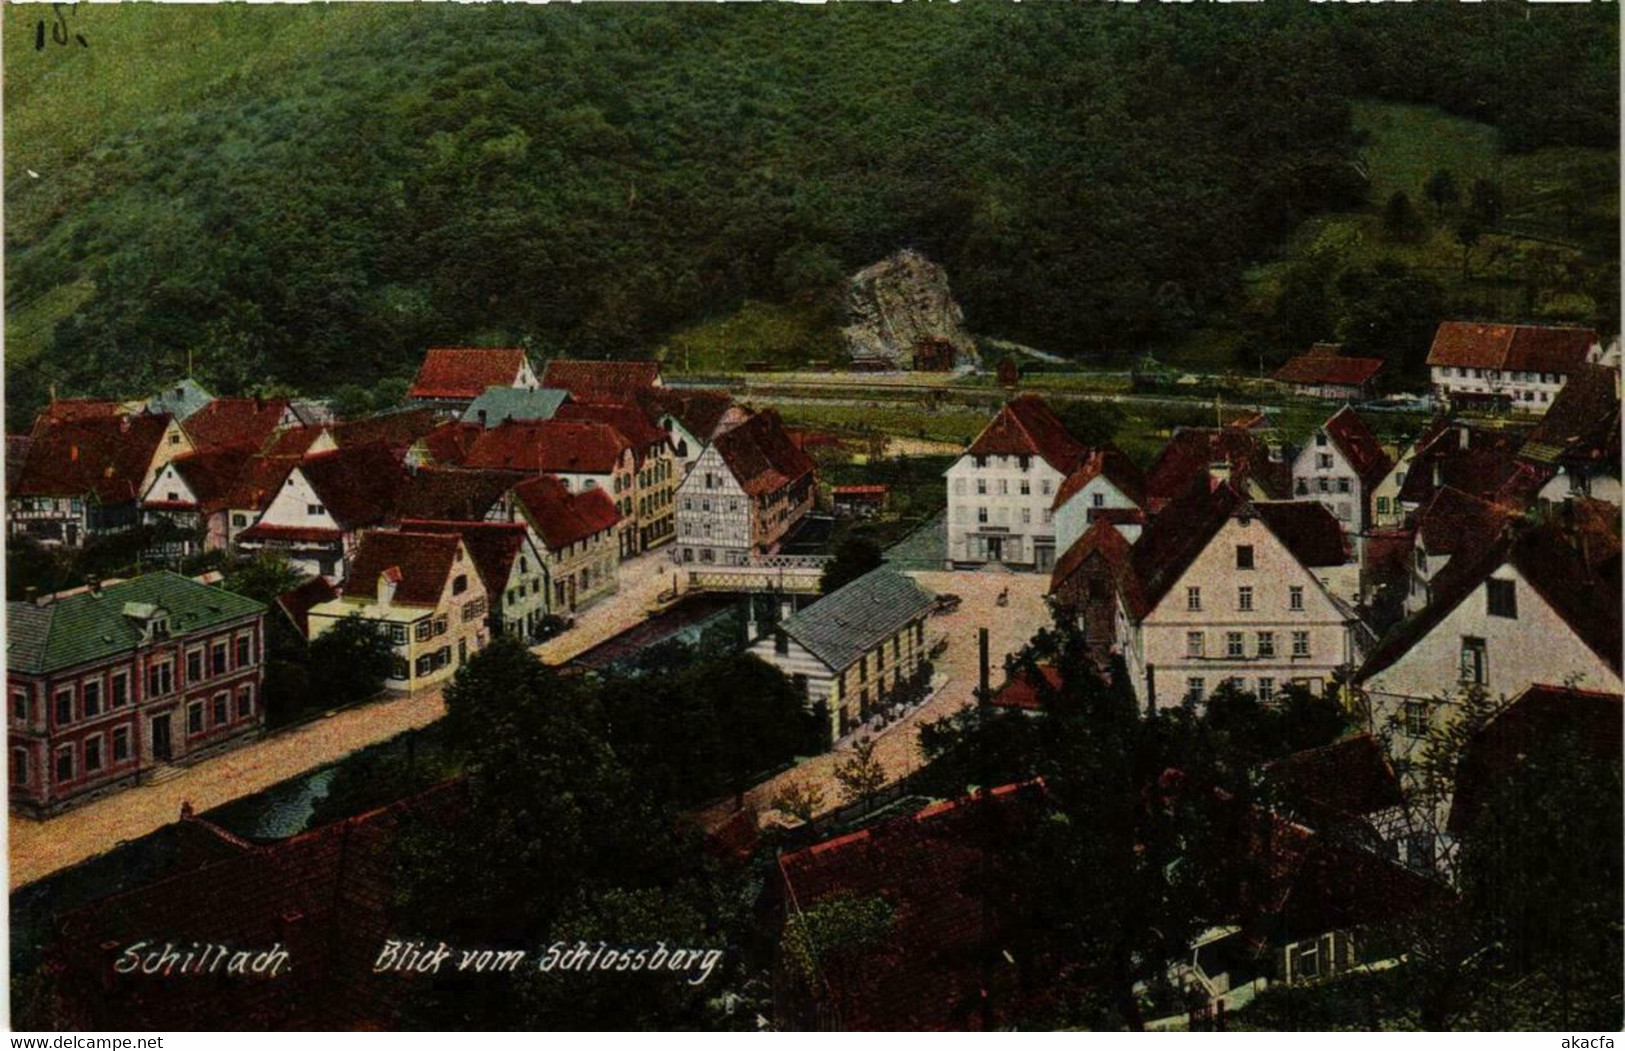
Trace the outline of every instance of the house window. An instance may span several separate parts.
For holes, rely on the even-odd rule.
[[[72,686],[58,690],[54,695],[55,721],[58,726],[72,722],[73,717],[73,693]]]
[[[87,738],[83,743],[84,753],[84,767],[87,774],[101,770],[103,757],[102,748],[102,737],[98,735]]]
[[[449,617],[442,615],[435,618],[433,623],[434,629],[434,635],[438,636],[446,633],[449,629]]]
[[[325,513],[324,505],[317,503],[307,504],[307,516],[318,516]]]
[[[1040,486],[1040,491],[1042,495],[1047,496],[1051,495],[1052,491],[1052,484],[1050,480],[1046,479],[1041,481]]]
[[[14,689],[12,693],[12,719],[25,722],[28,718],[28,693],[26,689]]]
[[[1433,835],[1424,833],[1408,836],[1405,841],[1407,865],[1414,869],[1426,871],[1434,868],[1435,860],[1435,841]]]
[[[112,732],[112,758],[114,763],[126,762],[130,757],[130,732],[128,727],[117,727]]]
[[[1516,583],[1512,580],[1491,579],[1486,582],[1488,615],[1513,619],[1517,619],[1516,590]]]
[[[1346,494],[1351,492],[1351,485],[1349,477],[1339,477],[1337,480],[1337,492]]]
[[[160,664],[153,665],[149,670],[149,682],[148,695],[154,697],[166,695],[173,691],[173,664],[167,661]]]
[[[1187,679],[1186,701],[1200,703],[1204,699],[1205,689],[1205,679],[1200,677],[1192,677]]]
[[[398,645],[403,644],[407,642],[407,629],[406,625],[400,624],[390,624],[388,629],[391,643]]]
[[[1197,586],[1187,587],[1187,611],[1201,611],[1201,589]]]
[[[988,514],[988,509],[985,507],[977,507],[977,521],[981,524],[985,524],[989,521]]]
[[[1187,632],[1187,657],[1200,658],[1205,655],[1205,636],[1203,632]]]
[[[1294,952],[1294,962],[1291,969],[1293,979],[1312,979],[1320,976],[1320,959],[1319,944],[1318,940],[1296,948]]]
[[[1253,586],[1239,586],[1237,594],[1237,609],[1244,612],[1249,612],[1254,609],[1253,598]]]
[[[1226,638],[1226,652],[1228,658],[1244,658],[1244,651],[1243,636],[1241,632],[1228,632]]]
[[[1485,639],[1465,636],[1462,639],[1460,657],[1460,677],[1463,684],[1484,685],[1487,681],[1487,651]]]
[[[1025,496],[1030,495],[1031,491],[1030,479],[1023,478],[1019,480],[1019,494]]]
[[[801,673],[797,673],[792,676],[792,682],[795,689],[802,697],[803,699],[807,698],[809,691],[809,681],[807,675]]]
[[[410,668],[406,659],[395,655],[392,659],[390,674],[390,678],[397,681],[409,678],[410,674]]]
[[[976,491],[978,495],[987,495],[988,490],[986,478],[978,478],[976,481]]]
[[[187,715],[187,725],[188,733],[194,735],[202,733],[204,729],[204,710],[201,702],[193,702],[188,706]]]
[[[228,649],[225,641],[214,643],[211,649],[212,665],[213,674],[217,676],[225,674],[228,670]]]
[[[240,687],[237,693],[237,717],[240,719],[249,717],[253,712],[253,686],[250,684]]]
[[[56,756],[56,775],[55,779],[58,785],[72,780],[74,775],[74,762],[72,745],[59,749]]]
[[[235,513],[231,517],[232,525],[239,528],[246,527],[248,523],[247,514]]]
[[[783,630],[775,632],[775,653],[779,655],[788,655],[789,651],[789,640],[787,635]]]
[[[452,589],[453,595],[460,595],[467,591],[468,585],[468,579],[466,574],[459,574],[454,578]]]
[[[1018,458],[1018,464],[1021,471],[1028,471],[1030,468],[1030,456],[1026,455],[1020,455]]]
[[[1008,479],[998,479],[998,494],[1002,496],[1008,495]]]
[[[416,665],[416,674],[420,677],[430,675],[434,669],[434,656],[426,654],[417,658]]]
[[[1315,444],[1322,447],[1326,446],[1328,441],[1326,433],[1322,431],[1315,434]]]
[[[1387,497],[1378,497],[1376,500],[1376,509],[1379,514],[1388,514],[1390,511],[1390,499]]]
[[[12,748],[11,753],[11,772],[10,776],[11,784],[15,786],[27,785],[28,779],[28,751],[24,748]]]
[[[1289,609],[1293,611],[1302,611],[1304,608],[1304,595],[1302,586],[1289,586]]]
[[[1333,460],[1331,455],[1326,453],[1317,454],[1317,468],[1325,470],[1333,468]]]
[[[1308,631],[1293,631],[1292,636],[1292,657],[1297,658],[1306,658],[1310,656],[1310,637]]]
[[[1407,701],[1403,707],[1402,718],[1403,730],[1406,736],[1413,738],[1425,738],[1429,731],[1429,716],[1426,702],[1420,701]]]
[[[101,692],[102,684],[99,679],[84,681],[81,687],[82,695],[82,710],[85,718],[90,718],[99,714],[101,710]]]
[[[1317,487],[1319,492],[1325,494],[1331,492],[1330,482],[1330,478],[1322,477],[1317,480]]]
[[[1259,631],[1257,635],[1257,657],[1266,658],[1275,656],[1274,635],[1273,631]]]
[[[110,706],[116,708],[124,706],[129,700],[129,676],[127,671],[117,671],[112,674],[111,679]]]
[[[1261,702],[1267,703],[1273,700],[1275,689],[1274,679],[1270,677],[1261,677],[1258,681],[1257,699]]]
[[[1236,568],[1242,570],[1250,570],[1254,568],[1254,549],[1252,545],[1237,545],[1235,550],[1236,554]]]
[[[252,636],[244,635],[238,637],[235,641],[235,651],[236,664],[238,668],[243,668],[252,664]]]
[[[187,654],[187,668],[186,673],[188,682],[196,682],[202,680],[205,674],[204,665],[204,652],[200,649],[194,649]]]

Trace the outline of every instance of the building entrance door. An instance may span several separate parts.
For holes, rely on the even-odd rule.
[[[988,561],[1002,561],[1003,557],[1003,538],[991,537],[986,539],[987,557]]]
[[[157,761],[167,762],[172,759],[171,718],[170,714],[154,715],[151,720],[151,750],[154,757]]]

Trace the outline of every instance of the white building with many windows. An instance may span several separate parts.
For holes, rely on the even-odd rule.
[[[997,563],[1049,573],[1055,562],[1057,542],[1053,506],[1061,485],[1076,469],[1087,450],[1069,432],[1039,396],[1026,393],[1009,402],[946,473],[948,489],[948,559],[950,566]]]
[[[1427,360],[1435,395],[1457,407],[1481,406],[1543,415],[1569,378],[1582,364],[1602,360],[1604,353],[1597,333],[1590,328],[1445,322],[1438,329]]]
[[[1295,499],[1317,501],[1328,509],[1348,533],[1362,532],[1372,524],[1371,496],[1393,466],[1391,460],[1372,431],[1351,407],[1345,406],[1315,431],[1293,462],[1293,494]]]

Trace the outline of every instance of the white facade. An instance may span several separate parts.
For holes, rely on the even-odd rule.
[[[1337,445],[1321,427],[1295,458],[1292,469],[1294,499],[1317,501],[1327,508],[1347,533],[1363,529],[1363,487],[1359,476]]]
[[[1137,510],[1137,505],[1103,474],[1098,474],[1054,511],[1054,534],[1055,550],[1064,554],[1091,527],[1091,513],[1102,510]],[[1139,537],[1141,525],[1125,523],[1115,526],[1130,544]]]
[[[966,564],[998,563],[1047,572],[1053,567],[1059,542],[1051,508],[1064,476],[1039,455],[975,455],[965,454],[947,472],[948,498],[947,527],[949,563]]]
[[[1153,684],[1156,705],[1167,708],[1188,698],[1203,701],[1228,679],[1265,699],[1296,682],[1320,693],[1331,673],[1357,665],[1361,657],[1357,617],[1335,598],[1325,579],[1298,560],[1258,517],[1232,516],[1145,618],[1136,624],[1120,604],[1118,636],[1136,694],[1142,704],[1151,704]]]
[[[345,580],[348,562],[359,540],[359,535],[345,532],[328,511],[313,487],[300,469],[295,467],[255,524],[277,528],[328,531],[337,535],[332,539],[295,539],[288,542],[285,552],[291,567],[307,575],[320,575],[331,583],[340,584]],[[243,547],[257,550],[271,544],[265,541],[243,541]]]
[[[1434,394],[1447,398],[1459,394],[1506,397],[1514,411],[1537,414],[1544,414],[1569,377],[1566,373],[1516,371],[1460,366],[1431,366]]]
[[[674,561],[684,564],[743,566],[752,563],[753,534],[750,509],[751,498],[738,483],[714,445],[708,445],[695,460],[676,492],[676,539],[672,554]]]

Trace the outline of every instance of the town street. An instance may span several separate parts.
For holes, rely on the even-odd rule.
[[[875,754],[892,782],[913,772],[919,765],[918,728],[974,702],[978,678],[977,629],[988,627],[992,686],[1002,684],[1004,657],[1019,651],[1039,628],[1050,623],[1044,596],[1050,577],[1042,573],[913,571],[908,574],[933,592],[959,594],[964,601],[954,613],[934,615],[927,623],[928,639],[947,635],[949,647],[936,662],[936,674],[948,676],[947,684],[932,700],[879,732]],[[767,823],[783,819],[769,810],[774,796],[788,783],[805,780],[823,789],[825,811],[845,805],[834,772],[837,763],[850,754],[850,748],[820,754],[748,790],[745,804],[758,810]],[[704,812],[701,822],[712,828],[733,812],[735,801],[731,798]],[[996,597],[1008,587],[1009,605],[1000,608]]]
[[[671,588],[679,570],[669,559],[670,544],[619,564],[618,590],[576,614],[574,628],[531,649],[546,665],[557,666],[566,663],[580,654],[624,632],[642,621],[657,608],[657,599],[660,593]]]
[[[159,784],[129,788],[71,810],[45,822],[12,813],[9,818],[9,886],[13,889],[137,839],[177,820],[183,803],[189,803],[199,813],[262,790],[332,762],[365,747],[437,721],[444,713],[444,704],[438,688],[411,695],[350,708],[181,769],[180,774]]]

